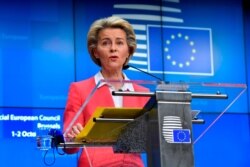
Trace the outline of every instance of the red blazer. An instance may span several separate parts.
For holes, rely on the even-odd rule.
[[[112,147],[88,147],[83,150],[79,159],[78,167],[122,167],[140,167],[144,166],[141,158],[140,154],[129,154],[113,153]],[[94,77],[82,81],[71,83],[69,91],[68,98],[64,114],[64,130],[66,129],[77,112],[88,96],[94,88],[96,86],[95,82]],[[80,123],[84,126],[91,117],[93,113],[97,107],[114,107],[114,103],[108,87],[109,86],[105,85],[98,88],[90,100],[88,104],[75,123]],[[123,96],[123,107],[143,107],[149,99],[148,97],[141,97]],[[137,91],[147,92],[150,91],[146,88],[136,84],[133,84],[134,90]],[[72,153],[76,153],[80,149],[71,149],[65,152]],[[91,165],[88,164],[91,163]]]

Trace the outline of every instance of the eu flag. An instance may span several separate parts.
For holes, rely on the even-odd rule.
[[[188,129],[174,129],[173,132],[173,143],[191,143],[190,130]]]
[[[149,58],[148,66],[149,72],[156,73],[162,73],[162,71],[166,74],[175,74],[198,75],[213,75],[213,63],[212,46],[212,42],[211,29],[205,28],[181,27],[170,26],[166,26],[148,25],[147,29],[148,37],[148,54]]]

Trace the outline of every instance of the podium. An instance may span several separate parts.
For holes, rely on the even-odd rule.
[[[110,84],[118,82],[124,82],[124,84],[136,84],[146,86],[149,91],[141,92],[124,90],[112,92],[113,96],[140,98],[149,98],[143,107],[131,107],[129,106],[120,108],[103,106],[96,108],[96,110],[82,132],[78,135],[74,141],[67,141],[63,143],[59,143],[58,147],[68,148],[77,147],[108,146],[112,146],[115,153],[146,153],[147,157],[147,166],[152,167],[191,167],[195,166],[194,157],[194,145],[215,122],[218,119],[235,103],[246,90],[246,86],[242,84],[201,83],[161,83],[154,81],[118,81],[102,80],[91,92],[78,111],[65,131],[66,134],[75,123],[77,119],[95,94],[100,84]],[[221,114],[206,126],[196,139],[193,136],[193,124],[206,124],[204,119],[199,118],[199,114],[205,110],[209,110],[216,109],[212,112],[220,112]]]

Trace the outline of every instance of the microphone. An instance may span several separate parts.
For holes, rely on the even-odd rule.
[[[60,143],[64,143],[65,141],[64,142],[64,137],[61,131],[56,129],[50,129],[48,133],[48,135],[52,136],[52,140],[51,145],[52,148],[57,148],[57,147]]]
[[[131,67],[132,68],[133,68],[139,71],[151,76],[151,77],[155,78],[161,82],[161,83],[165,83],[162,79],[145,71],[142,70],[134,66],[130,65],[125,65],[124,67],[123,65],[123,70],[126,70]]]

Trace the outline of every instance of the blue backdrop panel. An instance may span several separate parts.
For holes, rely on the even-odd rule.
[[[249,114],[225,114],[220,120],[216,122],[215,126],[211,127],[194,145],[195,163],[195,167],[212,167],[210,166],[219,167],[223,166],[236,167],[245,167],[249,166],[250,151],[249,150],[250,145],[249,122]],[[211,114],[204,114],[203,116],[205,120],[210,121],[219,115]],[[194,137],[197,137],[197,135],[203,127],[200,125],[196,125],[192,128],[194,128]]]
[[[46,135],[48,134],[49,129],[55,129],[62,130],[63,126],[62,124],[63,120],[63,114],[64,110],[62,109],[46,109],[24,108],[0,108],[0,130],[1,128],[0,134],[0,138],[33,138],[37,136]]]
[[[66,1],[52,1],[46,0],[44,1],[11,1],[1,2],[0,9],[0,19],[1,23],[0,30],[1,35],[0,42],[0,74],[1,78],[0,87],[0,106],[31,107],[64,107],[66,98],[68,84],[74,79],[74,54],[73,29],[72,22],[73,18],[72,9],[72,3],[70,0]]]
[[[247,63],[245,64],[250,64],[250,1],[246,0],[244,2],[244,31],[245,39],[244,37],[245,51],[245,55]],[[250,66],[248,65],[246,66],[247,76],[248,76],[247,79],[247,83],[250,83],[250,74],[249,76],[250,70]],[[248,94],[250,93],[250,89],[248,89]],[[249,97],[248,103],[250,103],[250,99]]]

